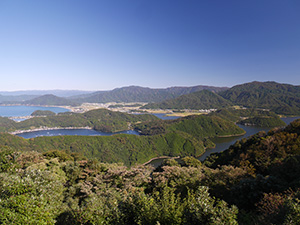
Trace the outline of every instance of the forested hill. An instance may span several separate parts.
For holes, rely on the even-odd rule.
[[[167,99],[171,99],[179,96],[185,94],[196,92],[202,90],[210,90],[214,92],[218,92],[227,89],[223,87],[203,86],[199,85],[200,86],[186,87],[172,87],[164,89],[154,89],[136,86],[132,86],[119,88],[109,91],[102,91],[93,93],[88,95],[84,95],[71,98],[79,102],[91,102],[95,103],[118,102],[159,102]]]
[[[260,132],[248,138],[238,141],[227,150],[223,152],[213,154],[205,160],[204,164],[214,169],[226,166],[231,166],[242,169],[247,173],[248,177],[242,180],[231,187],[227,193],[223,193],[224,199],[231,204],[235,204],[242,210],[248,214],[251,213],[253,219],[252,224],[300,224],[300,202],[299,198],[300,178],[300,120],[296,120],[283,129],[273,129],[267,133]],[[245,224],[251,224],[249,221]],[[216,196],[220,196],[219,192]]]
[[[81,114],[77,113],[60,113],[57,115],[52,115],[44,117],[36,117],[19,122],[16,122],[5,117],[0,117],[0,131],[6,131],[25,130],[43,127],[49,127],[47,128],[58,127],[90,127],[96,130],[107,132],[115,132],[130,129],[131,125],[137,122],[159,120],[156,116],[147,114],[141,115],[136,115],[119,112],[115,112],[105,109],[96,109]]]
[[[300,115],[300,86],[295,86],[287,84],[281,84],[274,82],[252,82],[244,84],[235,86],[225,91],[218,93],[219,95],[237,105],[242,105],[248,107],[252,107],[269,109],[275,112],[280,114],[291,115]]]
[[[144,106],[143,108],[150,109],[196,109],[194,110],[203,109],[214,109],[218,108],[218,109],[230,106],[233,104],[219,95],[208,90],[203,90],[201,91],[192,93],[184,95],[182,95],[174,99],[166,100],[162,102],[158,103],[150,103]]]
[[[105,224],[109,225],[146,224],[153,225],[222,224],[263,225],[272,224],[276,225],[287,224],[295,225],[300,224],[300,151],[300,120],[293,122],[284,129],[271,130],[268,134],[261,132],[247,139],[243,139],[232,146],[225,152],[213,155],[203,163],[192,157],[183,157],[179,163],[173,159],[169,159],[156,169],[150,166],[139,165],[128,168],[121,164],[110,164],[88,159],[81,154],[89,148],[91,154],[101,152],[105,159],[116,160],[111,156],[124,157],[129,156],[133,161],[157,152],[159,146],[161,152],[184,148],[192,150],[200,143],[187,141],[183,138],[177,139],[176,133],[169,133],[168,138],[161,135],[135,137],[127,135],[118,135],[114,137],[88,137],[78,142],[74,136],[58,137],[44,137],[26,140],[9,134],[0,134],[0,224]],[[143,146],[144,153],[136,151],[136,146]],[[117,143],[118,147],[107,151]],[[131,152],[128,152],[127,146],[131,147]]]
[[[0,94],[0,103],[3,104],[9,103],[20,102],[32,99],[36,97],[37,97],[39,96],[33,95],[20,95],[16,96],[10,95],[4,95]]]
[[[47,94],[47,95],[40,96],[30,100],[25,101],[24,104],[35,105],[52,105],[61,106],[72,105],[76,105],[78,104],[73,101],[65,98],[56,96],[51,94]]]
[[[204,153],[205,148],[215,146],[208,138],[227,135],[242,135],[244,131],[233,123],[215,116],[212,117],[203,115],[195,116],[191,116],[170,121],[163,121],[151,115],[132,115],[121,113],[111,112],[107,110],[93,110],[81,115],[76,114],[67,116],[61,115],[44,117],[40,117],[18,123],[14,122],[14,126],[28,128],[44,126],[50,127],[61,122],[61,126],[92,126],[99,130],[111,132],[117,129],[128,129],[128,123],[132,123],[132,127],[140,131],[142,135],[124,135],[102,136],[70,136],[40,137],[26,140],[6,133],[0,134],[0,147],[4,145],[9,146],[15,150],[33,150],[43,152],[49,150],[67,150],[71,152],[80,153],[91,159],[96,158],[103,162],[121,162],[128,166],[140,163],[144,163],[152,158],[160,156],[198,156]]]

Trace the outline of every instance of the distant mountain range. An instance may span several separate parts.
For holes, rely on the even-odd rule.
[[[150,103],[144,106],[143,108],[150,109],[196,109],[194,110],[203,109],[218,109],[226,107],[233,105],[231,102],[225,99],[216,93],[214,93],[208,90],[203,90],[201,91],[200,91],[184,95],[182,95],[174,99],[165,100],[165,101],[158,103]]]
[[[136,86],[132,86],[119,88],[109,91],[102,91],[89,94],[88,95],[74,96],[70,98],[78,102],[102,103],[113,102],[158,102],[163,101],[168,99],[172,99],[182,95],[191,93],[203,90],[209,90],[213,92],[217,92],[226,90],[229,88],[223,87],[204,86],[198,85],[200,86],[186,87],[172,87],[164,89],[154,89]]]
[[[24,96],[22,95],[29,96],[34,96],[36,97],[49,94],[55,95],[59,97],[68,97],[77,95],[81,95],[86,94],[93,93],[93,91],[89,91],[73,90],[28,90],[24,91],[0,91],[0,96],[7,96],[11,97],[16,96]]]
[[[76,103],[71,100],[64,98],[56,96],[51,94],[47,94],[47,95],[40,96],[36,98],[22,102],[25,104],[32,105],[51,105],[64,106],[69,105],[74,106],[78,104]]]
[[[18,95],[14,96],[10,95],[1,95],[0,93],[0,103],[4,104],[6,103],[10,104],[8,103],[20,103],[24,101],[32,99],[38,97],[38,95]]]
[[[29,95],[9,96],[0,95],[0,103],[13,103],[39,105],[71,105],[80,104],[85,102],[94,103],[121,102],[150,102],[145,108],[178,109],[204,109],[217,108],[217,109],[234,105],[244,106],[250,108],[258,108],[271,110],[279,114],[292,115],[300,115],[300,86],[296,86],[288,84],[282,84],[274,82],[255,82],[247,83],[235,86],[231,88],[207,86],[179,87],[173,87],[162,89],[155,89],[133,86],[119,88],[109,91],[101,91],[71,96],[67,98],[59,97],[51,94],[40,96]]]
[[[235,86],[225,91],[218,93],[219,95],[237,105],[242,105],[246,107],[250,107],[268,109],[280,114],[293,115],[300,115],[300,86],[295,86],[288,84],[282,84],[274,82],[258,82],[254,82],[248,83]]]
[[[173,87],[162,89],[154,89],[145,87],[133,86],[118,88],[108,91],[99,91],[95,92],[81,91],[67,91],[61,90],[39,91],[27,91],[5,92],[0,92],[0,103],[4,104],[6,103],[10,104],[17,103],[22,104],[26,101],[32,100],[35,98],[46,95],[54,95],[58,97],[63,97],[72,101],[73,102],[82,103],[86,102],[93,103],[122,102],[158,102],[163,101],[169,99],[175,98],[184,94],[188,94],[202,90],[209,90],[213,92],[223,91],[229,88],[225,87],[218,87],[198,85],[199,86],[187,87]],[[27,101],[25,104],[29,104]],[[40,102],[40,99],[37,100]],[[43,98],[45,100],[47,99]]]

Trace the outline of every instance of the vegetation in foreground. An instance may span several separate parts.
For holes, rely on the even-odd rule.
[[[3,145],[1,140],[0,163],[0,211],[0,223],[7,224],[154,224],[300,224],[300,218],[300,163],[300,120],[296,120],[285,128],[272,130],[267,134],[263,132],[238,142],[225,152],[213,155],[202,163],[191,157],[183,158],[181,165],[173,159],[166,160],[162,166],[156,169],[149,166],[136,166],[128,168],[120,164],[112,164],[100,163],[95,160],[88,160],[81,154],[55,150],[40,153],[33,151],[22,151],[21,145],[17,151]]]

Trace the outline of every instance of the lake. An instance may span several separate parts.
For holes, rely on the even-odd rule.
[[[110,136],[116,134],[129,134],[138,135],[140,134],[136,131],[132,130],[128,130],[120,132],[114,133],[107,133],[94,130],[90,129],[48,129],[46,130],[32,131],[20,133],[15,135],[28,139],[32,138],[44,136],[53,136],[70,135],[91,136]],[[170,116],[165,116],[165,114],[152,114],[154,115],[161,119],[165,120],[176,119],[180,117]]]
[[[0,116],[5,117],[19,117],[30,116],[34,111],[39,110],[47,110],[51,111],[55,113],[68,112],[69,110],[65,108],[57,107],[49,107],[35,106],[31,106],[18,105],[14,106],[0,106]]]
[[[89,136],[109,136],[117,134],[124,134],[139,135],[139,133],[133,130],[121,131],[122,132],[110,133],[102,132],[91,129],[51,129],[47,130],[33,131],[21,133],[16,135],[27,139],[32,138],[43,136],[53,136],[70,135]]]
[[[243,138],[246,138],[259,132],[260,131],[268,131],[272,128],[266,127],[259,127],[249,126],[239,125],[238,123],[238,126],[246,131],[245,135],[233,137],[213,138],[212,140],[216,145],[216,147],[212,149],[207,149],[204,154],[197,158],[201,161],[202,161],[211,154],[214,153],[223,151],[229,148],[229,146],[233,144],[237,141]],[[154,166],[154,167],[158,167],[162,163],[164,159],[155,159],[148,163]],[[280,118],[287,124],[297,119],[300,119],[300,117],[288,117],[284,118]],[[176,159],[177,161],[180,159]]]
[[[179,118],[181,117],[175,116],[166,116],[166,114],[162,113],[153,113],[151,114],[163,120],[170,120]]]

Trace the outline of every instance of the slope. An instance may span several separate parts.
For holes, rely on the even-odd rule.
[[[233,105],[229,101],[218,95],[208,90],[201,90],[203,91],[195,92],[193,93],[180,96],[174,99],[166,100],[162,102],[158,103],[150,103],[144,106],[143,108],[150,109],[193,109],[197,110],[202,109],[213,109],[218,108],[216,109],[227,107]]]
[[[242,105],[247,107],[251,107],[269,109],[275,112],[280,114],[291,115],[300,115],[300,86],[295,86],[287,84],[281,84],[274,82],[252,82],[244,84],[235,86],[225,91],[219,93],[222,97],[238,105]]]
[[[206,86],[182,87],[172,87],[164,89],[154,89],[136,86],[131,86],[127,87],[117,88],[110,91],[104,91],[96,92],[92,94],[79,96],[71,98],[79,102],[91,102],[95,103],[118,102],[159,102],[167,99],[171,99],[179,96],[184,94],[188,94],[194,92],[206,89],[216,92],[227,89],[226,88]]]
[[[58,106],[73,105],[78,105],[73,101],[69,100],[65,98],[59,97],[56,96],[51,94],[47,94],[47,95],[40,96],[36,98],[29,100],[25,101],[24,104],[35,105],[54,105]]]

